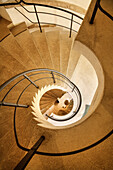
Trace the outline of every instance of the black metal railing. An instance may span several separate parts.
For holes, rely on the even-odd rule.
[[[40,31],[41,33],[42,31],[41,25],[46,24],[58,26],[65,28],[70,30],[69,37],[71,37],[72,31],[77,32],[78,32],[76,28],[73,28],[73,23],[78,24],[74,27],[78,26],[77,27],[81,25],[83,19],[82,17],[78,15],[73,12],[71,12],[67,10],[57,7],[49,5],[40,4],[34,3],[30,3],[23,1],[25,0],[19,0],[21,1],[14,0],[17,2],[15,3],[4,3],[0,4],[0,6],[15,6],[20,5],[26,12],[31,14],[35,14],[37,21],[35,22],[31,20],[28,16],[29,15],[26,15],[20,10],[16,7],[14,7],[16,10],[30,22],[33,24],[38,24]],[[47,15],[52,16],[53,16],[65,19],[65,20],[70,21],[70,27],[61,24],[49,22],[47,21],[44,22],[40,21],[39,14]],[[64,15],[54,14],[56,13],[44,12],[40,12],[36,9],[39,7],[48,8],[48,10],[49,12],[49,9],[53,9],[57,10],[57,13],[59,13],[59,11],[62,11]],[[24,6],[22,4],[29,6],[33,6],[34,8],[34,10],[32,11],[30,11]],[[65,14],[69,14],[70,16],[71,17],[66,17]],[[79,20],[80,21],[76,21],[77,17]],[[75,16],[75,20],[74,18]]]
[[[45,152],[37,151],[37,148],[34,148],[34,147],[30,149],[25,147],[21,145],[18,139],[18,137],[16,129],[16,111],[18,107],[23,107],[21,108],[27,109],[30,105],[23,104],[19,104],[19,101],[22,95],[26,90],[29,86],[33,85],[36,89],[40,88],[39,84],[38,86],[36,82],[41,81],[46,79],[51,80],[54,82],[52,83],[57,83],[57,81],[60,81],[64,83],[70,88],[72,89],[72,93],[73,92],[78,89],[76,87],[67,77],[66,77],[62,74],[56,71],[48,69],[34,69],[36,70],[32,70],[24,72],[12,78],[0,86],[0,91],[4,90],[6,88],[4,96],[1,100],[0,105],[2,107],[6,107],[4,106],[10,107],[14,107],[14,132],[17,146],[22,150],[30,152],[29,160],[30,158],[31,160],[32,155],[36,153],[37,154],[49,156],[63,156],[75,154],[83,152],[92,148],[96,146],[104,141],[108,138],[113,134],[113,130],[112,130],[107,134],[99,140],[94,143],[90,145],[77,150],[74,150],[69,152],[53,153],[49,153]],[[72,13],[63,9],[46,5],[30,3],[27,3],[22,0],[18,1],[20,2],[12,3],[5,4],[7,3],[1,4],[0,5],[1,6],[14,5],[19,5],[22,3],[24,3],[26,5],[33,5],[35,11],[32,13],[35,13],[37,18],[37,22],[39,25],[40,31],[42,31],[41,26],[42,23],[40,21],[38,16],[39,12],[37,12],[36,6],[43,6],[57,9],[71,14],[71,18],[70,19],[66,17],[62,16],[62,18],[66,18],[71,21],[70,24],[70,31],[70,35],[69,35],[71,38],[71,32],[73,31],[72,26],[72,25],[74,21],[72,17],[76,15]],[[10,103],[5,101],[5,98],[6,100],[9,93],[19,84],[25,80],[29,82],[29,83],[22,91],[17,99],[17,102],[15,103]],[[96,6],[91,20],[90,23],[93,23],[96,13],[98,8],[106,15],[111,19],[113,20],[113,17],[108,14],[100,5],[100,4],[99,0],[98,0],[99,4],[97,3],[98,6]],[[42,74],[48,74],[52,76],[47,76],[33,80],[32,79],[33,75],[34,77],[36,76]],[[20,79],[14,85],[10,87],[8,91],[6,93],[7,88],[6,87],[14,81],[18,79],[19,77]],[[38,140],[37,147],[38,147],[44,139],[44,137],[43,136],[39,142]],[[81,96],[80,99],[79,108],[81,104]],[[22,167],[22,168],[26,166],[26,161],[25,163]],[[57,16],[61,17],[61,16],[55,14]],[[77,113],[76,111],[75,116]],[[50,14],[53,15],[55,15],[54,14]],[[31,73],[30,74],[30,75],[27,74]],[[82,17],[81,20],[83,19]],[[36,72],[39,71],[38,73]],[[39,72],[41,71],[42,73]],[[32,73],[35,72],[37,73]],[[31,152],[32,150],[32,154]]]
[[[1,107],[7,106],[14,107],[14,133],[16,141],[17,146],[21,149],[29,152],[31,149],[25,147],[21,145],[19,140],[16,128],[16,116],[17,112],[16,112],[19,105],[19,101],[26,90],[26,89],[32,85],[33,86],[37,89],[37,88],[41,88],[35,83],[37,82],[44,79],[49,79],[50,82],[50,78],[54,84],[58,80],[64,83],[73,90],[72,91],[73,93],[75,89],[76,89],[73,83],[66,77],[62,74],[54,70],[46,69],[33,69],[35,70],[30,70],[17,75],[10,79],[0,86],[0,92],[4,91],[5,88],[5,93],[3,98],[2,99],[0,103]],[[105,140],[110,136],[113,134],[113,130],[112,129],[109,133],[102,138],[96,142],[92,144],[81,149],[76,150],[74,151],[59,153],[51,153],[36,151],[35,149],[34,153],[37,154],[49,156],[63,156],[75,154],[80,153],[87,150],[92,148],[96,146]],[[7,99],[8,94],[19,84],[23,82],[25,80],[30,82],[30,83],[22,89],[21,93],[17,97],[17,102],[10,105],[11,104],[5,105],[3,104],[5,99]],[[34,76],[43,74],[47,74],[47,73],[52,76],[49,77],[45,76],[45,77],[33,80],[31,79],[33,75]],[[7,86],[11,84],[11,83],[16,80],[17,80],[8,90],[7,87]],[[31,105],[27,105],[27,107],[23,107],[21,108],[26,109]],[[61,78],[56,78],[56,76],[60,77]],[[31,74],[29,75],[27,77],[27,74]],[[18,80],[16,79],[20,79]],[[66,83],[65,81],[66,79]],[[38,71],[40,72],[37,72]],[[62,79],[64,80],[61,80]]]
[[[94,8],[92,16],[90,20],[90,24],[93,24],[94,22],[95,17],[98,9],[108,17],[113,21],[113,16],[110,15],[107,11],[103,9],[100,3],[101,0],[97,0]]]
[[[30,86],[32,85],[37,89],[41,88],[37,84],[39,81],[48,80],[48,83],[57,84],[57,82],[61,82],[61,83],[65,84],[66,88],[69,88],[71,92],[75,95],[77,99],[77,103],[76,108],[71,115],[67,118],[61,119],[57,119],[53,117],[47,115],[47,117],[55,121],[66,121],[72,119],[79,111],[82,103],[82,99],[80,91],[76,85],[72,82],[65,76],[61,73],[57,71],[49,69],[33,69],[35,70],[31,70],[21,73],[14,77],[9,80],[2,85],[0,87],[0,91],[1,91],[12,82],[17,79],[20,78],[22,78],[17,81],[4,95],[4,96],[1,101],[0,104],[2,106],[18,107],[27,108],[29,107],[29,105],[21,104],[19,104],[20,97],[17,103],[10,103],[5,101],[5,100],[10,92],[19,84],[23,82],[26,78],[26,80],[31,83],[29,84],[24,88],[23,87],[22,93]],[[37,79],[35,79],[36,75],[37,77]],[[29,74],[30,73],[29,77],[27,74]],[[46,83],[44,86],[47,85]],[[34,80],[31,79],[33,79],[34,77]],[[47,81],[46,82],[47,84]]]
[[[7,3],[1,3],[0,6],[15,6],[20,5],[26,12],[31,14],[35,14],[36,16],[37,21],[35,22],[33,21],[27,16],[17,8],[15,7],[16,10],[30,22],[34,24],[38,24],[40,31],[41,33],[42,31],[41,25],[46,24],[47,24],[63,27],[70,30],[69,37],[71,37],[72,31],[77,32],[76,28],[73,29],[73,23],[75,23],[79,25],[81,25],[83,19],[82,17],[78,15],[73,12],[71,12],[67,10],[57,7],[49,5],[40,4],[36,3],[30,3],[23,1],[25,0],[19,0],[21,1],[14,0],[17,2]],[[39,16],[39,14],[47,15],[52,16],[52,15],[58,17],[62,18],[66,20],[70,21],[70,27],[62,25],[62,24],[53,23],[49,22],[45,21],[47,22],[41,22]],[[93,24],[96,14],[98,9],[108,17],[112,20],[113,20],[113,16],[112,16],[105,10],[103,8],[100,3],[101,0],[97,0],[95,6],[90,20],[90,24]],[[37,7],[44,7],[48,8],[48,10],[49,12],[49,9],[53,9],[64,12],[64,16],[61,15],[48,12],[42,12],[37,11]],[[30,6],[33,6],[34,7],[34,11],[29,11],[24,5]],[[65,13],[70,14],[70,18],[65,16]],[[80,20],[78,21],[80,22],[76,21],[76,18],[79,18]],[[74,17],[76,17],[75,20]],[[25,4],[23,5],[21,4]]]
[[[15,170],[21,168],[19,167],[25,168],[32,157],[37,151],[36,151],[37,149],[45,138],[46,137],[41,137],[36,143],[31,149],[27,149],[21,145],[19,140],[18,138],[16,121],[17,109],[21,107],[24,109],[25,109],[29,108],[30,104],[27,105],[23,104],[19,104],[19,102],[21,98],[24,93],[31,85],[36,88],[36,93],[40,86],[38,85],[40,80],[41,82],[45,79],[47,84],[47,80],[52,83],[56,84],[59,82],[63,82],[63,84],[67,85],[67,87],[71,89],[72,93],[76,93],[75,92],[77,89],[78,93],[80,96],[78,96],[80,101],[79,102],[78,109],[72,114],[76,115],[78,112],[81,106],[81,95],[79,89],[65,76],[59,72],[54,70],[48,69],[33,69],[35,70],[31,70],[24,72],[23,72],[13,77],[0,86],[0,94],[5,88],[4,96],[2,92],[2,98],[0,104],[1,107],[14,107],[14,133],[17,146],[23,150],[29,151],[28,152],[19,163],[15,168]],[[17,85],[18,87],[19,83],[21,88],[21,84],[24,80],[27,82],[27,85],[26,85],[19,91],[19,95],[17,95],[16,103],[12,103],[6,102],[7,98],[7,97],[11,92],[12,90],[16,91],[15,88]],[[39,77],[37,80],[37,76],[39,76]],[[13,95],[9,96],[12,97]],[[72,117],[68,118],[71,119]],[[13,85],[11,84],[12,82],[13,84]],[[35,146],[36,144],[36,147],[33,147]],[[34,80],[33,78],[34,76]],[[15,82],[16,80],[16,84]],[[8,87],[9,85],[9,89]],[[49,118],[51,118],[50,116]],[[47,76],[48,75],[50,76]],[[50,81],[51,80],[53,81]],[[22,85],[23,87],[23,84]],[[32,90],[31,91],[32,93]]]
[[[14,169],[15,170],[21,170],[25,169],[25,168],[36,152],[37,150],[40,146],[44,140],[45,138],[45,136],[41,136],[39,139],[32,147],[28,152],[17,165]]]

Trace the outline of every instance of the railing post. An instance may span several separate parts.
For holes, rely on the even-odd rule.
[[[26,74],[22,75],[29,81],[37,88],[38,88],[40,87],[36,85]]]
[[[55,78],[53,72],[51,72],[54,84],[55,82],[56,84]]]
[[[23,170],[27,165],[35,153],[36,151],[39,147],[45,138],[46,137],[42,136],[40,138],[28,152],[18,164],[14,169],[15,170]]]
[[[72,29],[73,17],[73,13],[71,19],[70,31],[69,38],[71,38]]]
[[[72,90],[72,93],[74,91],[75,87],[75,85]]]
[[[41,33],[42,31],[39,19],[36,8],[35,4],[34,7],[34,8],[37,19],[40,31]]]
[[[29,106],[30,105],[25,105],[12,103],[4,102],[1,101],[0,104],[0,106],[6,106],[13,107],[17,107],[28,108]]]
[[[97,0],[94,8],[92,16],[89,23],[92,24],[93,24],[97,11],[99,7],[99,5],[98,5],[100,2],[100,0]]]

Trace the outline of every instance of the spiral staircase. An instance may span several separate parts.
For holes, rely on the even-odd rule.
[[[20,165],[27,152],[34,150],[34,144],[42,137],[42,143],[39,148],[34,151],[34,155],[28,164],[25,169],[41,170],[64,169],[66,170],[71,169],[73,170],[78,169],[102,169],[111,170],[113,166],[113,148],[112,144],[113,140],[112,132],[113,124],[113,110],[112,108],[113,104],[112,85],[113,81],[112,74],[112,43],[112,21],[107,18],[100,11],[93,26],[88,23],[95,4],[93,0],[78,33],[72,31],[69,39],[70,32],[67,29],[59,27],[55,25],[42,25],[41,30],[37,25],[33,24],[29,26],[25,21],[15,25],[8,19],[8,14],[5,10],[5,15],[0,17],[0,66],[1,74],[0,78],[1,82],[0,93],[0,163],[0,169],[22,169]],[[67,110],[67,104],[63,105],[67,99],[70,103],[69,97],[72,101]],[[103,21],[106,23],[107,27],[103,27]],[[103,30],[104,31],[100,31],[100,24]],[[67,112],[60,112],[61,109]],[[15,166],[20,162],[19,167]],[[110,12],[112,11],[108,5]],[[95,34],[95,27],[97,31]],[[109,53],[109,60],[107,58]],[[52,109],[52,112],[48,112]]]

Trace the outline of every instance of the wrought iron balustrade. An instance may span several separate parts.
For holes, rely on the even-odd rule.
[[[79,15],[66,9],[61,8],[49,5],[40,4],[36,3],[30,3],[23,1],[25,0],[19,0],[21,1],[14,0],[17,2],[9,3],[4,3],[0,4],[0,6],[12,6],[24,17],[30,22],[33,24],[38,24],[40,31],[41,33],[42,31],[42,27],[43,23],[44,25],[46,24],[53,25],[65,28],[70,30],[69,37],[71,37],[72,31],[74,32],[78,32],[77,27],[80,26],[83,20],[83,19],[84,18]],[[59,24],[55,22],[56,23],[46,21],[44,22],[40,20],[39,14],[52,16],[60,18],[62,18],[66,21],[69,21],[70,23],[70,27],[69,27],[66,25]],[[18,5],[20,5],[25,11],[26,12],[30,14],[35,14],[37,20],[36,22],[31,19],[20,10],[16,7],[14,7]],[[56,13],[46,12],[42,11],[40,12],[38,11],[38,7],[42,7],[48,9],[48,12],[51,8],[52,9],[56,10]],[[30,6],[34,8],[35,9],[31,11],[27,9],[27,6]],[[63,13],[63,15],[60,15],[59,12],[62,11]],[[75,23],[76,24],[74,29],[73,27],[74,22]],[[66,16],[66,14],[69,14],[69,17]]]

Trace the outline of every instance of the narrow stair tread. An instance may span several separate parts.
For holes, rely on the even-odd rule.
[[[1,65],[3,65],[7,67],[12,71],[12,75],[14,75],[14,73],[18,73],[26,70],[26,68],[13,56],[7,51],[6,50],[5,48],[1,46],[1,43],[0,45],[0,61]],[[4,59],[5,57],[5,61]]]
[[[41,109],[41,113],[43,114],[51,107],[48,106],[46,107]]]
[[[32,132],[35,126],[35,123],[37,123],[33,120],[32,115],[32,114],[28,116],[24,121],[20,127],[21,128],[17,128],[17,133],[20,143],[22,143],[26,148],[29,144],[30,140],[32,136]]]
[[[79,52],[77,48],[76,50],[76,44],[74,44],[75,40],[74,42],[76,35],[76,34],[73,35],[72,33],[73,39],[73,41],[71,49],[68,63],[67,72],[66,76],[67,76],[70,80],[72,76],[78,61],[80,57],[80,52]]]
[[[64,74],[65,75],[66,75],[68,64],[70,52],[72,43],[72,38],[69,38],[68,32],[66,31],[61,31],[60,34],[60,72]]]
[[[1,41],[10,34],[10,32],[8,28],[7,27],[8,23],[9,24],[11,23],[5,19],[1,17],[0,18],[0,41]]]
[[[45,102],[48,101],[52,101],[56,99],[57,98],[50,98],[44,97],[40,100],[43,102],[44,100]]]
[[[38,51],[37,50],[36,46],[35,45],[31,35],[28,30],[26,25],[24,24],[26,23],[22,23],[18,25],[13,27],[13,28],[10,29],[10,30],[15,37],[15,38],[21,47],[32,60],[36,67],[41,68],[45,67],[44,66],[43,61],[42,61]],[[21,27],[20,29],[18,28]]]
[[[40,105],[40,110],[42,110],[42,109],[47,107],[47,108],[52,106],[53,104],[54,103],[49,103],[51,104]]]
[[[26,70],[31,69],[35,68],[34,67],[34,63],[32,61],[27,55],[17,42],[12,34],[11,34],[5,38],[0,44],[3,48],[7,50],[7,52],[11,55],[17,60],[24,66],[26,67]]]
[[[42,107],[48,105],[54,104],[54,102],[52,101],[50,102],[48,102],[44,103],[40,102],[40,106]]]
[[[47,107],[45,106],[52,105],[54,103],[52,102],[48,103],[40,103],[40,107],[42,108],[43,107]]]
[[[52,69],[53,67],[52,61],[51,58],[49,51],[47,42],[44,30],[43,29],[41,34],[40,31],[36,31],[31,33],[32,36],[36,46],[41,57],[46,67],[47,68]]]
[[[53,64],[53,68],[58,71],[60,72],[60,37],[58,29],[57,31],[52,31],[46,32],[46,35],[48,46],[52,60]]]
[[[0,85],[1,85],[6,81],[10,79],[10,78],[14,76],[14,75],[9,68],[6,67],[8,66],[0,65],[0,74],[1,72],[0,79]]]
[[[43,97],[44,100],[56,99],[56,97],[54,97],[48,94],[44,94]]]
[[[14,108],[10,108],[9,110],[9,107],[1,106],[0,111],[0,130],[1,128],[0,133],[0,141],[1,139],[5,134],[6,136],[6,134],[10,129],[11,127],[12,129],[13,124]]]
[[[40,100],[40,104],[51,103],[55,101],[55,99],[53,100]]]
[[[23,22],[19,24],[10,28],[9,28],[13,35],[16,36],[21,33],[25,31],[26,29],[27,31],[27,27],[25,23],[26,22]]]

